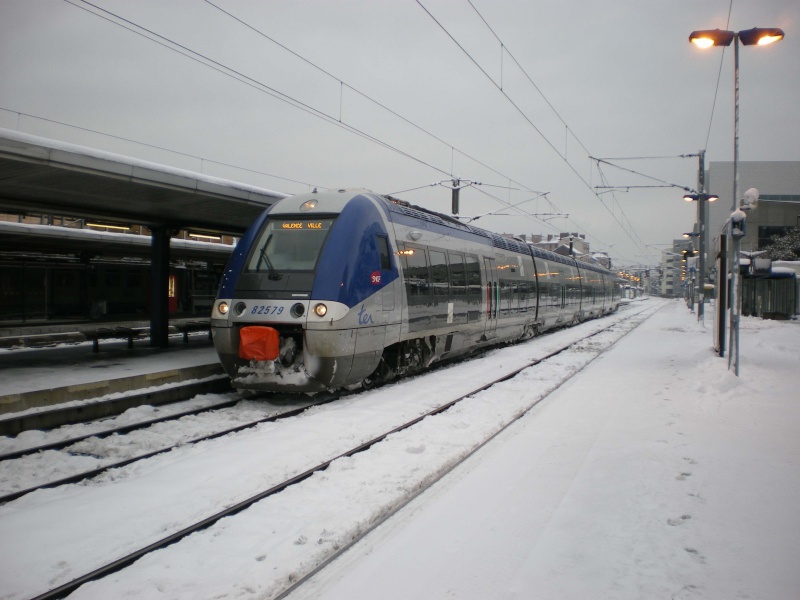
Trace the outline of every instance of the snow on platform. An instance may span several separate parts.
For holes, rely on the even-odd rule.
[[[172,339],[168,348],[155,348],[148,346],[147,340],[136,341],[133,349],[128,349],[126,340],[109,340],[104,342],[97,353],[92,352],[92,343],[62,344],[48,348],[36,348],[0,349],[0,414],[9,413],[19,414],[39,409],[19,410],[13,407],[26,404],[19,399],[34,398],[27,405],[48,408],[47,404],[58,404],[61,398],[68,400],[85,389],[84,396],[91,397],[94,389],[103,383],[112,392],[126,391],[125,379],[142,388],[144,378],[154,386],[181,378],[181,372],[188,376],[203,377],[204,367],[208,367],[208,375],[220,364],[206,333],[189,336],[189,343],[184,344],[177,339]],[[107,385],[115,381],[120,385]]]
[[[666,306],[496,440],[292,594],[289,599],[441,599],[530,598],[554,600],[670,598],[691,599],[753,598],[775,600],[800,597],[800,386],[800,326],[796,323],[744,318],[741,330],[741,372],[737,379],[711,348],[711,323],[705,330],[680,301]]]
[[[711,322],[703,327],[681,301],[670,302],[472,456],[288,596],[289,600],[356,598],[458,600],[530,598],[545,600],[676,598],[781,600],[800,597],[800,434],[800,328],[797,321],[742,320],[740,378],[711,349]],[[533,369],[527,377],[498,386],[472,398],[473,409],[443,413],[448,425],[435,422],[395,434],[369,452],[337,461],[325,472],[169,548],[145,557],[124,571],[82,587],[71,597],[92,600],[111,597],[228,598],[273,598],[318,563],[297,563],[326,555],[328,546],[348,544],[348,519],[370,519],[384,497],[414,484],[402,478],[403,469],[427,473],[445,448],[492,421],[514,394],[532,395],[537,379],[551,376]],[[355,435],[336,420],[341,414],[354,421],[347,403],[294,420],[285,430],[255,432],[199,447],[186,447],[92,485],[38,492],[1,508],[0,587],[15,578],[5,595],[18,600],[65,577],[63,570],[79,573],[94,565],[90,550],[104,552],[110,535],[120,548],[136,538],[146,515],[148,527],[192,517],[212,496],[223,505],[271,468],[271,444],[282,435],[291,436],[296,448],[275,463],[276,472],[325,439],[318,428],[341,427],[345,436]],[[390,408],[397,410],[416,400],[405,383],[348,400],[359,408],[356,429],[372,423]],[[456,375],[466,384],[478,377],[477,361],[414,379],[430,393]],[[78,517],[87,500],[107,500],[106,524],[73,541],[70,529],[89,530]],[[527,347],[519,344],[480,359],[485,366],[508,361]],[[226,474],[225,485],[209,477],[214,471]],[[550,369],[571,371],[573,361]],[[168,494],[170,486],[179,487],[180,497]]]

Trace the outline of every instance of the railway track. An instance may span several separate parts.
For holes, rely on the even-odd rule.
[[[309,407],[322,405],[337,399],[339,395],[329,394],[307,401],[294,401],[286,407],[277,407],[272,405],[266,416],[256,419],[248,418],[241,423],[231,427],[215,428],[211,433],[195,436],[188,439],[182,438],[154,450],[112,462],[106,462],[95,468],[80,470],[71,475],[50,480],[10,492],[0,493],[0,505],[41,489],[46,489],[76,483],[96,477],[110,470],[120,468],[170,451],[180,446],[199,443],[255,427],[260,424],[274,422],[299,415]],[[229,394],[235,398],[206,406],[158,418],[78,436],[55,442],[0,455],[0,464],[49,450],[67,450],[67,454],[75,456],[83,455],[79,449],[68,450],[87,440],[98,440],[143,430],[156,425],[189,417],[233,408],[242,402],[243,398],[238,394]],[[95,456],[99,461],[103,457]]]
[[[50,409],[0,419],[0,435],[12,436],[33,429],[42,429],[51,430],[62,426],[82,423],[117,416],[131,408],[146,405],[162,405],[176,403],[202,394],[227,392],[231,390],[229,378],[223,374],[198,380],[175,384],[159,389],[149,389],[121,394],[110,398],[78,405],[57,406]]]
[[[76,483],[96,477],[110,470],[120,468],[170,451],[180,446],[198,443],[249,429],[264,423],[275,422],[298,415],[310,407],[323,405],[352,393],[342,389],[334,393],[317,394],[311,399],[298,401],[298,395],[267,393],[257,394],[227,393],[224,400],[128,424],[99,429],[77,435],[68,435],[58,440],[7,452],[0,454],[0,506],[35,491]],[[148,429],[153,426],[207,413],[216,413],[212,418],[218,416],[220,411],[229,409],[230,420],[236,420],[235,407],[245,401],[269,398],[267,415],[257,418],[245,418],[234,426],[221,428],[212,426],[209,433],[188,438],[181,437],[169,443],[165,442],[157,449],[119,460],[110,461],[92,451],[81,448],[81,442],[95,441],[128,434]],[[4,467],[10,470],[16,468],[7,462],[25,458],[47,451],[64,451],[65,456],[94,458],[103,464],[88,469],[76,466],[70,475],[62,477],[64,470],[71,470],[68,464],[61,465],[57,471],[60,476],[47,478],[36,484],[15,485],[13,490],[4,489]],[[158,396],[161,391],[130,394],[104,402],[92,403],[93,410],[87,410],[83,407],[56,409],[47,413],[64,413],[64,422],[74,425],[90,423],[96,415],[121,414],[122,408],[141,405],[143,396],[150,398],[156,395],[156,405],[161,405],[168,399]],[[228,379],[224,376],[225,386],[216,381],[176,385],[164,391],[171,398],[185,399],[191,397],[192,392],[205,393],[215,389],[228,390]],[[111,447],[102,454],[113,455],[115,450]],[[82,414],[87,422],[81,423],[77,418]],[[35,471],[40,474],[42,469],[36,464]]]
[[[375,432],[343,449],[323,457],[283,478],[227,505],[224,509],[215,512],[173,531],[157,540],[140,546],[112,561],[36,596],[35,600],[64,597],[90,581],[94,581],[121,570],[156,550],[166,548],[194,533],[210,527],[223,518],[235,515],[260,502],[296,486],[330,467],[335,461],[359,455],[401,432],[411,430],[434,417],[442,415],[469,399],[476,398],[494,387],[513,380],[516,376],[532,367],[539,368],[556,360],[564,353],[583,354],[581,369],[609,346],[608,342],[594,342],[615,329],[618,334],[611,344],[655,311],[641,310],[613,320],[610,324],[594,327],[593,330],[567,342],[550,344],[535,356],[527,360],[508,366],[476,387],[454,392],[452,397],[437,400],[432,407]],[[346,544],[339,544],[304,572],[281,584],[281,588],[270,597],[282,597],[350,546],[458,464],[476,452],[553,391],[549,389],[531,402],[513,411],[505,421],[456,459],[448,459],[440,471],[426,477],[424,486],[420,486],[393,502],[389,510],[383,511],[382,518],[372,521],[368,527],[359,526],[358,534],[348,534]],[[407,386],[402,381],[391,386],[391,392],[400,397]],[[308,412],[318,414],[324,409],[319,408]],[[417,379],[423,382],[425,375]]]

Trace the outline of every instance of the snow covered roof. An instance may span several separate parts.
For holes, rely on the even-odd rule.
[[[0,212],[21,213],[47,213],[101,219],[113,219],[148,225],[173,225],[238,235],[268,206],[287,194],[216,177],[10,130],[0,128]]]

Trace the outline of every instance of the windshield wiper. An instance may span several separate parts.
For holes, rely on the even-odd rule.
[[[256,266],[256,270],[260,270],[261,263],[264,262],[267,267],[269,273],[268,278],[271,280],[276,281],[281,279],[282,275],[275,269],[266,253],[268,246],[274,236],[270,234],[262,247],[257,265]]]

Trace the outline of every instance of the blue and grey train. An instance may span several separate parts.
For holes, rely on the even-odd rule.
[[[211,326],[216,351],[235,388],[269,391],[314,392],[361,385],[368,386],[422,370],[438,361],[468,354],[482,347],[525,339],[550,328],[567,325],[615,311],[620,296],[613,272],[528,245],[388,197],[361,190],[337,190],[288,197],[267,208],[242,237],[227,264],[212,311]]]

